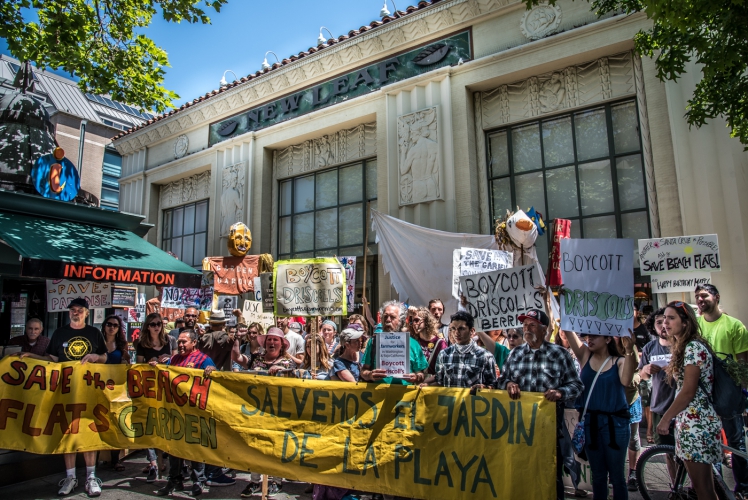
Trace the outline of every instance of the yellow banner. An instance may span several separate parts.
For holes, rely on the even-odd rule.
[[[216,372],[208,380],[197,370],[183,368],[43,362],[12,357],[0,360],[0,447],[42,454],[128,448],[157,448],[183,458],[322,484],[417,498],[459,499],[471,494],[479,498],[553,498],[555,494],[555,405],[536,393],[524,393],[519,401],[511,401],[505,391],[481,391],[471,396],[468,390],[327,382]]]

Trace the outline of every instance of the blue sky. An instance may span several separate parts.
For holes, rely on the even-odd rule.
[[[171,67],[166,69],[165,86],[180,95],[177,106],[219,87],[219,82],[225,70],[232,70],[240,78],[260,69],[266,51],[272,50],[282,59],[316,45],[320,26],[326,26],[337,37],[379,18],[383,0],[231,0],[218,14],[211,13],[212,25],[173,24],[156,17],[145,33],[167,52]],[[397,6],[400,11],[417,2],[401,0]],[[7,53],[5,42],[0,39],[0,52]],[[393,1],[388,0],[388,9],[394,13]],[[227,81],[233,81],[233,75],[229,72],[226,77]],[[276,59],[270,54],[268,60],[271,65]]]

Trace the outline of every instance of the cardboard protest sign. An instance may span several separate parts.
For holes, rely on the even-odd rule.
[[[721,270],[718,239],[716,234],[700,235],[638,240],[638,251],[642,275],[652,275],[677,272],[697,272],[706,273]]]
[[[266,273],[261,273],[259,278],[261,283],[262,292],[263,312],[274,313],[274,303],[273,280],[273,272],[268,272]]]
[[[345,270],[346,278],[346,301],[349,309],[353,309],[355,302],[355,287],[356,265],[356,256],[344,257],[338,256],[338,259]]]
[[[237,318],[232,314],[234,309],[238,309],[239,302],[239,297],[235,295],[218,295],[217,300],[217,309],[222,309],[225,315],[227,321],[225,326],[237,326]]]
[[[47,294],[47,312],[59,312],[68,310],[68,305],[73,299],[81,297],[87,300],[91,308],[105,308],[112,307],[112,289],[110,283],[105,283],[85,281],[57,280],[46,280]]]
[[[509,252],[498,250],[482,249],[462,247],[458,250],[454,250],[453,255],[453,287],[452,294],[454,298],[460,299],[460,294],[459,289],[461,276],[473,275],[490,271],[509,268],[513,265],[513,257]]]
[[[615,336],[625,336],[633,325],[634,292],[633,273],[633,239],[562,239],[561,244],[561,270],[564,287],[562,291],[561,328],[583,334]]]
[[[262,302],[249,300],[245,300],[243,304],[242,316],[246,325],[249,325],[253,323],[259,323],[265,329],[275,324],[273,313],[263,313]]]
[[[315,258],[313,259],[304,259],[284,260],[275,262],[273,276],[273,286],[275,301],[275,316],[339,316],[347,314],[346,286],[346,276],[344,268],[336,258]]]
[[[467,300],[466,309],[475,319],[475,331],[487,331],[522,326],[517,317],[529,309],[544,309],[543,295],[534,287],[542,285],[537,275],[536,266],[532,265],[518,267],[460,277],[461,290]]]
[[[409,360],[410,362],[409,349],[410,336],[408,332],[384,332],[377,335],[377,368],[386,370],[386,376],[397,378],[401,378],[410,372]]]
[[[676,273],[665,273],[651,276],[652,293],[693,292],[698,284],[707,284],[711,283],[711,273],[707,272],[680,272]]]
[[[201,288],[187,288],[165,287],[162,289],[161,302],[161,306],[169,308],[185,309],[189,307],[193,307],[200,308],[203,293]]]

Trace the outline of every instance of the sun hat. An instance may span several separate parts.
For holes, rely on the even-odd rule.
[[[290,346],[290,342],[286,339],[282,330],[276,327],[272,327],[268,329],[266,334],[257,336],[257,341],[261,347],[265,348],[265,342],[268,336],[275,336],[281,338],[286,350],[288,350]]]
[[[222,310],[213,310],[211,311],[211,315],[209,318],[209,322],[212,323],[225,323],[227,322],[224,311]]]

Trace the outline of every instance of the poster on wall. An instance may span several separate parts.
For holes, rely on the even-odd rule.
[[[638,252],[642,275],[654,275],[666,273],[677,273],[692,272],[703,273],[721,271],[718,238],[716,234],[698,235],[638,240]]]
[[[618,336],[629,335],[628,330],[633,328],[634,287],[633,258],[633,239],[561,239],[561,272],[564,285],[561,295],[561,328],[583,334]]]
[[[338,259],[345,270],[346,278],[346,296],[349,312],[350,313],[354,309],[355,301],[355,292],[356,260],[356,256],[344,257],[339,256]]]
[[[112,286],[112,306],[116,308],[133,308],[137,306],[137,287]]]
[[[91,309],[112,307],[112,286],[108,283],[103,283],[87,281],[55,280],[46,280],[47,296],[47,312],[60,312],[68,310],[68,305],[74,298],[82,298],[86,299]]]
[[[223,310],[224,313],[227,320],[226,326],[237,326],[237,318],[232,314],[234,309],[238,309],[239,305],[239,296],[235,295],[218,295],[217,300],[217,308]]]

